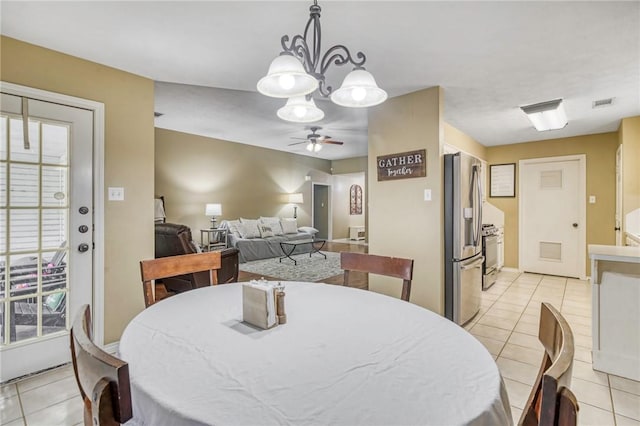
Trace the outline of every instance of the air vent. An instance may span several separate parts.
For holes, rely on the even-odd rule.
[[[155,118],[160,117],[165,114],[158,112],[154,112],[154,116]]]
[[[604,99],[593,101],[592,106],[593,109],[597,108],[606,107],[612,105],[613,101],[614,98],[608,98]]]

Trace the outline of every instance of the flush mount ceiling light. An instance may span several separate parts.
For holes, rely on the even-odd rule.
[[[311,100],[311,93],[317,90],[322,97],[329,97],[336,104],[348,107],[367,107],[379,104],[386,100],[388,94],[378,87],[372,74],[363,68],[367,57],[361,52],[357,52],[354,59],[345,45],[333,45],[321,57],[321,34],[320,15],[321,9],[316,0],[310,7],[310,16],[302,35],[296,35],[290,40],[288,35],[281,36],[282,53],[273,60],[266,75],[257,84],[257,90],[264,95],[279,98],[288,98],[306,95],[307,101]],[[325,73],[331,64],[340,65],[352,64],[353,69],[345,78],[340,88],[334,91],[326,82]],[[280,118],[290,121],[299,121],[295,115],[284,115],[278,114]]]
[[[314,122],[320,120],[325,116],[324,112],[317,107],[313,99],[308,99],[304,96],[300,96],[296,97],[292,97],[288,99],[286,105],[277,111],[277,115],[282,119],[288,121],[305,123],[310,122]]]
[[[568,122],[565,110],[562,103],[562,99],[555,99],[557,100],[548,101],[520,107],[527,116],[538,131],[556,130],[564,128]]]

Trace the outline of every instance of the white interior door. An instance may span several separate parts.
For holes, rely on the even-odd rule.
[[[585,200],[585,187],[584,156],[528,160],[520,161],[520,269],[524,271],[546,274],[581,278],[585,278],[585,230],[586,224],[584,204]]]
[[[19,97],[3,93],[1,98],[0,133],[0,382],[70,361],[68,337],[72,314],[83,304],[92,304],[93,280],[93,112],[83,109]],[[24,137],[25,124],[22,118],[28,114],[28,138]]]

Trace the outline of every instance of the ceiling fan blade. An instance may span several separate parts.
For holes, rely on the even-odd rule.
[[[326,144],[330,144],[343,145],[344,143],[345,142],[332,140],[326,139],[328,140],[324,140],[322,143]]]
[[[301,140],[308,140],[308,138],[294,137],[290,137],[290,139]]]
[[[306,143],[310,142],[307,140],[305,140],[301,142],[297,142],[289,144],[287,145],[290,146]]]

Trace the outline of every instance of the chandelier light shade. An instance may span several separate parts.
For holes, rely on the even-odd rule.
[[[313,99],[311,98],[307,100],[306,96],[296,96],[288,99],[286,105],[281,108],[277,111],[277,116],[286,121],[305,123],[315,122],[324,118],[324,112],[317,107]]]
[[[267,96],[282,98],[288,98],[311,94],[317,90],[320,96],[331,99],[337,105],[352,107],[368,107],[384,102],[387,97],[386,92],[378,87],[372,75],[363,68],[367,58],[360,50],[353,56],[346,46],[338,44],[328,48],[322,55],[320,17],[321,9],[316,0],[309,8],[310,15],[303,33],[296,35],[291,38],[287,35],[282,36],[281,41],[282,52],[270,65],[267,75],[260,80],[257,85],[258,91]],[[341,87],[334,92],[332,87],[327,84],[325,74],[331,64],[339,66],[351,65],[353,70],[345,79]],[[286,120],[279,112],[278,116]]]
[[[318,82],[314,77],[307,74],[301,62],[296,58],[290,54],[281,54],[272,61],[266,76],[259,80],[257,87],[258,91],[267,96],[279,98],[286,98],[305,95],[315,91],[318,87]]]
[[[332,92],[331,96],[331,100],[338,105],[346,107],[367,107],[377,105],[383,102],[387,99],[387,93],[378,87],[372,74],[363,69],[356,69],[349,73],[345,78],[340,88]]]
[[[542,131],[562,129],[569,123],[563,106],[562,99],[555,99],[557,100],[548,101],[520,107],[538,131]]]

